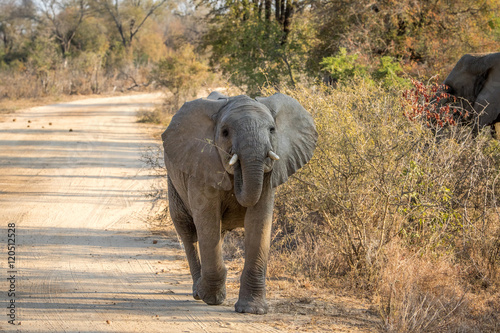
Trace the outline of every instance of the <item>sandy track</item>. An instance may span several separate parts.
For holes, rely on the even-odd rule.
[[[154,142],[136,122],[136,109],[151,106],[161,98],[156,93],[123,97],[92,99],[34,108],[3,117],[0,127],[0,234],[1,302],[0,331],[43,332],[273,332],[271,328],[255,322],[263,317],[236,314],[230,306],[211,307],[191,298],[191,283],[185,259],[177,243],[166,238],[152,235],[145,222],[152,206],[145,195],[150,189],[153,179],[140,160],[141,153]],[[8,223],[15,223],[16,259],[14,266],[9,268],[7,259]],[[15,271],[15,297],[8,296],[9,282],[5,280],[10,276],[12,267]],[[15,325],[8,324],[9,302],[15,299],[16,311]]]

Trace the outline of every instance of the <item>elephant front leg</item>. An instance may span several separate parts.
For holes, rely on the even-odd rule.
[[[220,219],[217,224],[214,219],[209,222],[206,220],[197,225],[199,245],[199,249],[201,260],[201,276],[195,284],[194,289],[198,298],[210,305],[219,305],[225,300],[226,294],[226,286],[225,286],[227,271],[223,261],[222,250],[222,239],[220,231]]]
[[[226,294],[226,286],[225,286],[227,270],[224,264],[222,252],[221,219],[220,210],[216,208],[220,205],[214,200],[206,200],[211,197],[204,193],[198,192],[191,197],[190,201],[196,204],[196,208],[193,212],[193,217],[196,228],[198,239],[198,244],[201,263],[201,270],[199,279],[195,282],[193,290],[195,298],[201,299],[206,303],[210,305],[219,305],[225,300]]]
[[[210,234],[211,230],[206,230],[207,226],[204,223],[197,227],[195,232],[201,235],[197,236],[190,233],[182,233],[181,228],[177,228],[185,249],[193,282],[193,297],[198,300],[202,300],[206,303],[212,305],[217,305],[222,303],[226,296],[225,282],[226,278],[226,268],[222,260],[222,253],[221,246],[222,242],[220,235],[218,240]]]
[[[268,191],[264,191],[261,198],[256,206],[247,209],[244,226],[245,230],[245,262],[243,271],[241,276],[239,298],[235,306],[235,310],[242,313],[265,314],[268,310],[265,287],[268,256],[270,244],[272,217],[274,202],[274,189],[269,189]]]

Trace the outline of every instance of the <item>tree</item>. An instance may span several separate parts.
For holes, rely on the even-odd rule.
[[[65,58],[69,53],[72,41],[83,21],[88,9],[86,0],[41,0],[42,8],[43,13],[50,23],[52,27],[53,33],[60,46],[63,58]]]
[[[127,49],[131,46],[134,39],[145,23],[149,19],[163,7],[167,4],[167,0],[151,0],[147,1],[135,0],[127,0],[123,1],[117,0],[94,0],[95,5],[106,13],[112,21],[115,26],[120,38],[122,45]]]
[[[281,39],[283,43],[286,43],[291,29],[291,24],[293,16],[297,10],[297,8],[303,8],[305,3],[304,1],[298,0],[275,0],[273,5],[273,0],[228,0],[224,1],[212,0],[198,0],[198,5],[206,5],[212,8],[212,16],[217,17],[234,14],[240,19],[245,20],[251,19],[257,17],[260,21],[262,18],[262,12],[264,8],[264,21],[268,23],[273,22],[279,25],[283,34]],[[274,10],[274,18],[272,13]]]
[[[31,0],[23,0],[19,2],[14,0],[0,0],[0,56],[0,60],[9,63],[16,61],[26,61],[29,51],[26,46],[32,40],[36,37],[36,24],[38,20],[35,7]]]
[[[283,81],[295,84],[297,72],[301,71],[301,67],[309,48],[308,39],[299,33],[293,34],[293,26],[301,20],[294,15],[302,2],[290,0],[279,0],[275,1],[267,0],[240,0],[212,1],[206,0],[200,2],[211,7],[209,32],[205,35],[205,48],[211,51],[211,66],[220,68],[225,73],[230,75],[230,81],[241,87],[245,87],[250,94],[257,93],[259,87],[266,83],[277,84]]]
[[[459,0],[455,1],[441,0],[403,0],[399,1],[343,0],[320,0],[310,2],[317,21],[318,38],[321,42],[314,55],[317,64],[324,57],[336,54],[341,47],[345,47],[350,53],[359,53],[363,61],[372,62],[373,57],[390,56],[403,62],[407,71],[413,74],[431,76],[439,72],[443,73],[449,71],[449,66],[465,53],[495,51],[500,47],[499,41],[494,36],[500,6],[497,0]]]
[[[202,85],[210,80],[210,76],[209,67],[202,61],[198,59],[191,45],[187,44],[179,50],[168,52],[166,57],[159,61],[152,72],[151,76],[159,85],[168,89],[172,94],[170,101],[170,107],[173,112],[177,111],[180,106],[190,98],[195,97]]]

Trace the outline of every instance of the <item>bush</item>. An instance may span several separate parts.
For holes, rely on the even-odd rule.
[[[456,313],[469,310],[467,318],[482,318],[500,306],[500,302],[491,302],[485,311],[474,312],[464,299],[470,299],[485,291],[492,294],[497,290],[500,259],[500,234],[497,179],[500,167],[500,146],[485,130],[473,139],[469,128],[453,126],[448,127],[446,133],[433,131],[424,122],[407,120],[408,104],[401,99],[402,92],[388,93],[384,88],[364,79],[359,79],[350,84],[341,84],[336,88],[325,87],[315,90],[306,88],[284,89],[286,93],[296,98],[314,116],[319,135],[318,145],[313,158],[300,172],[279,188],[276,199],[277,218],[274,229],[272,250],[279,259],[275,265],[285,265],[290,275],[304,274],[311,278],[328,283],[340,278],[344,286],[379,296],[379,305],[388,329],[422,331],[454,322]],[[455,290],[438,292],[429,285],[438,286],[439,274],[431,274],[440,269],[453,276],[448,280],[460,284]],[[428,309],[419,314],[418,322],[432,322],[429,326],[411,323],[403,310],[410,305]],[[395,277],[406,280],[405,266],[415,275],[410,281],[419,281],[409,289]],[[418,272],[425,265],[427,273]],[[289,261],[281,260],[283,256],[289,257]],[[404,257],[412,258],[405,264]],[[437,281],[425,283],[429,278]]]
[[[168,106],[163,104],[155,107],[151,110],[139,110],[138,115],[138,123],[148,123],[159,124],[167,126],[170,121],[172,116],[171,112],[167,112]]]
[[[360,61],[357,54],[348,54],[346,48],[340,48],[339,53],[335,56],[329,57],[325,57],[320,64],[322,65],[322,70],[328,74],[333,84],[338,82],[345,83],[356,78],[362,78],[367,82],[370,78],[375,82],[380,83],[383,87],[387,89],[395,87],[399,88],[408,86],[410,81],[402,77],[403,71],[402,67],[397,60],[389,56],[381,56],[377,65],[373,66],[369,66]]]
[[[172,51],[163,59],[159,61],[152,73],[152,78],[161,86],[168,89],[173,94],[169,101],[172,113],[176,112],[183,103],[196,96],[203,84],[211,81],[213,77],[209,71],[209,66],[199,59],[197,57],[192,46],[187,44],[178,51]]]
[[[333,82],[344,81],[351,79],[357,76],[367,76],[367,70],[366,66],[359,64],[358,59],[358,55],[348,55],[346,48],[340,48],[339,54],[335,56],[323,58],[321,64],[323,70],[329,73],[333,81]]]

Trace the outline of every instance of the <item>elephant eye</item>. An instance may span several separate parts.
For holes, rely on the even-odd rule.
[[[222,136],[224,137],[228,137],[229,133],[230,132],[226,129],[223,129],[222,132]]]
[[[271,134],[274,134],[276,130],[275,127],[271,127],[269,130]]]

